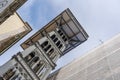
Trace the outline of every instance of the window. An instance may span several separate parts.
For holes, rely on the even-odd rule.
[[[37,71],[43,68],[45,63],[43,63],[45,62],[41,60],[33,69],[35,73],[39,72]]]
[[[34,58],[30,63],[29,62],[30,66],[32,66],[37,62],[39,61],[39,57],[34,57]]]
[[[14,68],[10,69],[4,74],[3,73],[3,77],[5,80],[9,80],[15,73],[15,71],[13,71],[13,69]]]
[[[52,54],[54,51],[53,47],[51,50],[50,48],[49,54]]]
[[[50,59],[54,59],[51,55],[55,54],[54,51],[54,47],[53,49],[51,43],[50,45],[48,41],[45,41],[45,42],[41,44],[41,46],[42,48]],[[52,35],[51,38],[54,39],[54,40],[58,46],[60,43],[61,42],[57,40],[59,39],[54,36],[56,35]]]
[[[41,46],[46,53],[51,47],[51,45],[47,42],[49,41],[45,41],[45,42],[41,44]]]
[[[63,32],[60,30],[57,31],[58,33],[66,43],[67,39]]]
[[[58,30],[58,33],[61,33],[61,30]]]
[[[33,60],[34,64],[35,63],[39,60],[39,57],[35,57]]]
[[[47,52],[51,47],[51,45],[48,45],[45,49],[44,47],[44,51]]]
[[[62,48],[62,44],[60,40],[59,40],[55,34],[54,33],[51,37],[51,38],[58,48],[61,49]],[[58,32],[60,33],[62,31],[59,30]],[[64,38],[64,37],[63,36],[63,38]]]
[[[56,44],[58,47],[60,45],[60,41],[59,40]]]
[[[53,40],[56,36],[57,35],[52,35],[51,37]]]
[[[51,38],[53,41],[54,42],[58,41],[58,39],[55,34],[51,36]]]
[[[25,61],[28,62],[35,56],[35,52],[31,52],[28,56],[25,57]]]
[[[54,38],[53,41],[56,42],[58,41],[58,38]]]
[[[47,46],[48,45],[48,41],[46,41],[42,44],[41,45],[42,49],[43,48]]]
[[[50,59],[54,59],[56,55],[55,56],[54,49],[53,48],[51,49],[50,50],[48,53],[49,58],[50,56]],[[53,55],[54,55],[54,56],[53,57]]]
[[[50,45],[48,41],[45,41],[45,42],[41,44],[42,49],[47,53],[49,53],[50,49],[52,48],[51,43]]]
[[[61,43],[58,47],[60,50],[62,48],[62,44]]]

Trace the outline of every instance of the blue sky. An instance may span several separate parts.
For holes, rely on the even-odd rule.
[[[90,50],[101,44],[100,40],[102,40],[104,42],[109,39],[118,34],[119,34],[120,30],[120,0],[29,0],[17,11],[23,19],[25,21],[29,22],[29,23],[33,29],[33,31],[28,35],[21,40],[4,54],[1,56],[0,57],[0,65],[4,64],[5,62],[9,60],[12,56],[13,55],[22,50],[20,47],[20,44],[33,34],[38,30],[48,23],[50,21],[60,13],[67,8],[71,8],[70,9],[73,13],[77,19],[86,31],[90,37],[89,38],[87,41],[73,50],[71,51],[60,59],[57,63],[57,69],[67,64],[73,60],[85,54]]]

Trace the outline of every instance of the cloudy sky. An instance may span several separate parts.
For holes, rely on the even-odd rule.
[[[28,35],[21,40],[4,54],[1,56],[0,57],[0,65],[4,64],[5,62],[9,60],[12,56],[13,55],[22,50],[20,47],[20,44],[33,34],[38,30],[48,23],[50,21],[60,13],[67,8],[71,8],[70,9],[73,13],[77,19],[86,31],[90,37],[89,38],[86,42],[76,48],[61,58],[57,63],[57,65],[58,65],[56,69],[57,69],[69,63],[73,60],[76,59],[85,54],[90,50],[102,44],[101,41],[104,42],[118,34],[119,34],[120,30],[120,0],[29,0],[17,11],[23,19],[23,20],[28,22],[30,24],[33,29],[33,31]]]

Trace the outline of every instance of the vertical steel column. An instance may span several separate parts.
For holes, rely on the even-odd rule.
[[[76,24],[75,21],[78,23],[78,25],[82,27],[75,17],[74,18],[72,12],[68,9],[66,10],[67,15],[68,15],[78,29],[83,35],[87,39],[85,35],[82,31],[84,29],[80,30],[80,28],[78,28],[78,26]],[[72,15],[72,17],[69,16]],[[85,32],[85,30],[84,31],[85,33],[88,34]],[[73,18],[75,19],[73,20]],[[74,20],[76,20],[74,21]],[[88,36],[88,35],[87,36]]]
[[[64,35],[65,33],[68,39],[69,37],[62,27],[62,26],[61,21],[60,23],[60,24],[55,20],[56,25],[60,27],[57,28],[61,27],[60,28],[64,33]],[[62,21],[62,16],[62,14],[60,18],[61,20],[59,20]]]
[[[67,26],[72,32],[76,38],[79,40],[78,37],[76,37],[76,35],[69,25],[65,20],[62,16],[62,18],[63,20]]]

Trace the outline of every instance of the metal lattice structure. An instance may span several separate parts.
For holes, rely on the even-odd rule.
[[[59,38],[60,37],[61,39],[61,36],[58,35],[61,34],[57,31],[57,29],[61,30],[61,32],[65,35],[68,42],[69,43],[66,43],[67,48],[63,51],[65,52],[62,52],[63,55],[67,53],[68,52],[82,43],[87,40],[89,36],[88,35],[77,20],[74,16],[69,9],[67,9],[64,11],[49,23],[45,26],[32,36],[31,37],[21,44],[21,46],[24,50],[25,49],[32,45],[40,39],[47,35],[48,36],[49,36],[48,32],[49,33],[53,31],[55,31]]]
[[[69,9],[67,9],[64,11],[49,23],[37,32],[31,37],[21,44],[21,45],[24,50],[23,52],[19,52],[18,54],[14,55],[13,59],[16,59],[18,63],[22,65],[23,69],[27,72],[26,73],[31,79],[28,80],[46,80],[46,79],[52,70],[57,66],[56,63],[59,58],[67,53],[71,50],[79,45],[88,39],[88,35],[75,18]],[[7,71],[2,71],[0,74],[3,78],[5,78],[3,74]],[[15,75],[10,76],[9,80],[13,80],[13,77],[17,74],[15,73],[14,73]],[[8,66],[7,69],[8,71],[10,67],[10,66]],[[29,77],[26,77],[22,76],[27,79]],[[3,65],[0,69],[1,69],[4,67]],[[6,65],[8,65],[9,64],[7,62]],[[16,79],[18,78],[20,77],[16,77]],[[13,66],[14,68],[14,65]]]

